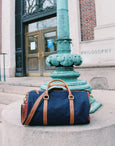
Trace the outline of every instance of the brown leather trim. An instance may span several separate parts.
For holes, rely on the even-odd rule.
[[[48,99],[44,98],[44,102],[43,113],[43,125],[47,125],[47,109],[48,103]]]
[[[70,125],[73,125],[74,123],[74,99],[72,98],[73,99],[69,98],[70,106]]]
[[[45,97],[46,95],[48,98],[48,90],[51,85],[50,84],[55,81],[59,81],[63,83],[64,83],[64,87],[66,87],[69,93],[69,97],[73,96],[70,89],[67,84],[67,83],[62,80],[58,79],[53,79],[55,80],[50,81],[47,86],[46,91]],[[54,85],[59,86],[61,85],[59,84],[55,84],[53,85],[52,83],[52,86],[56,86]]]
[[[23,103],[21,106],[21,120],[22,124],[24,124],[25,118],[25,105]]]
[[[37,90],[35,90],[38,95],[39,93],[39,91]]]
[[[40,104],[42,100],[44,95],[45,95],[45,91],[36,101],[33,106],[28,116],[28,117],[25,122],[24,125],[29,125],[30,122],[32,118],[33,117],[36,110]]]

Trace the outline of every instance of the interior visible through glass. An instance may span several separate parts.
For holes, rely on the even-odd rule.
[[[56,41],[56,31],[51,31],[53,32],[49,32],[44,34],[45,42],[45,52],[55,52],[57,50]]]
[[[47,19],[36,22],[32,23],[28,25],[28,32],[32,32],[44,29],[54,27],[58,26],[57,25],[57,17],[54,17]]]
[[[28,53],[31,54],[39,52],[38,51],[38,46],[37,48],[38,44],[38,36],[36,35],[32,36],[29,36],[28,39]]]

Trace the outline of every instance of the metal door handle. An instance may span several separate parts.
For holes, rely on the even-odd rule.
[[[44,58],[44,52],[42,52],[42,58]]]
[[[40,53],[38,53],[38,58],[40,58]]]
[[[40,58],[40,55],[43,59],[45,55],[44,56],[44,52],[40,53],[42,54],[38,53],[38,58]]]

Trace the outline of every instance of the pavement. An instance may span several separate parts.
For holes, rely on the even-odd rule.
[[[39,90],[40,86],[46,81],[50,81],[52,79],[49,77],[15,77],[13,78],[7,78],[6,82],[1,81],[0,84],[0,137],[2,137],[1,128],[2,130],[2,123],[1,114],[2,110],[10,104],[20,99],[23,99],[26,93],[31,90],[35,90],[35,89]],[[103,98],[106,97],[104,103],[105,104],[110,103],[111,98],[114,105],[115,103],[115,90],[93,90],[92,93],[93,94],[95,99],[103,104]],[[0,138],[0,146],[2,146],[1,142],[2,138]],[[100,109],[104,107],[103,106],[99,109],[100,110],[102,110]],[[114,109],[115,111],[115,108]],[[115,121],[114,122],[115,124]]]
[[[40,86],[46,81],[50,81],[52,79],[49,77],[15,77],[13,78],[8,78],[7,77],[6,82],[2,81],[0,83],[0,146],[2,146],[2,137],[1,139],[2,135],[2,120],[1,116],[2,110],[10,104],[20,99],[23,99],[25,95],[28,91],[35,90],[35,89],[39,90]]]

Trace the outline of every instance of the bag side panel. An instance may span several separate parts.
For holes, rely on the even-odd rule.
[[[72,91],[72,93],[74,96],[74,119],[75,123],[73,124],[85,124],[89,123],[89,117],[88,119],[89,115],[89,102],[88,93],[85,91]]]
[[[43,125],[43,103],[41,103],[39,107],[36,111],[29,125]],[[44,91],[39,91],[39,94],[36,93],[36,91],[31,91],[30,93],[29,91],[28,100],[27,112],[27,116],[28,116],[34,104],[39,97]]]
[[[47,122],[48,120],[48,125],[69,125],[70,123],[70,111],[69,104],[68,95],[68,91],[63,91],[63,90],[61,91],[54,91],[50,92],[49,96],[50,96],[48,103],[48,113],[47,118],[48,118]]]

